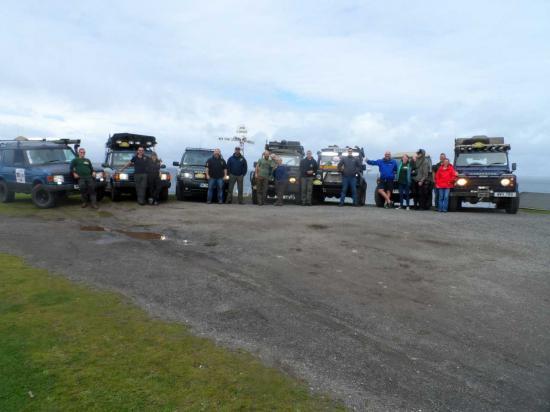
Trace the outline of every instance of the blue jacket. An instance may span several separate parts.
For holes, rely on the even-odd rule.
[[[287,166],[283,165],[278,165],[274,171],[274,176],[276,181],[284,181],[288,179],[288,170]]]
[[[244,176],[247,172],[247,161],[242,155],[238,156],[232,155],[227,162],[227,166],[229,174],[239,176]]]
[[[393,159],[388,160],[382,159],[376,160],[367,160],[367,164],[379,167],[380,174],[380,178],[384,180],[394,180],[397,169],[397,162]]]

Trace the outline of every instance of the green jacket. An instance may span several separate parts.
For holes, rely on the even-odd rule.
[[[266,160],[264,157],[263,157],[258,160],[257,164],[258,168],[258,174],[260,177],[269,178],[272,176],[273,170],[274,170],[276,166],[276,162],[270,158]]]
[[[84,178],[87,177],[92,177],[93,168],[92,164],[90,160],[86,158],[81,158],[77,157],[71,161],[70,168],[72,172],[76,172],[79,176]]]

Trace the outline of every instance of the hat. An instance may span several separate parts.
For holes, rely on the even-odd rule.
[[[418,152],[417,150],[416,154],[420,154],[424,155],[425,154],[425,150],[423,149],[418,149]]]
[[[238,146],[234,148],[236,149],[234,150],[239,150],[240,151],[241,150],[240,146]]]

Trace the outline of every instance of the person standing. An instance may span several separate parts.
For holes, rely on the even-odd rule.
[[[435,174],[435,185],[439,193],[438,212],[448,212],[448,205],[450,189],[453,188],[457,177],[457,173],[452,165],[450,164],[449,159],[445,158]]]
[[[351,189],[353,201],[353,205],[357,206],[357,175],[361,173],[361,166],[362,168],[361,160],[357,157],[353,155],[353,149],[349,148],[347,150],[347,156],[342,157],[338,165],[338,169],[342,174],[342,189],[339,206],[344,206],[345,197],[349,188]]]
[[[162,161],[160,160],[155,152],[152,152],[148,166],[148,178],[149,204],[154,205],[158,205],[161,186],[160,170]]]
[[[311,150],[307,150],[305,158],[301,160],[300,165],[300,174],[301,196],[301,201],[303,206],[312,206],[312,200],[313,180],[317,172],[318,167],[317,161],[313,158]]]
[[[214,151],[213,156],[208,159],[206,163],[206,177],[208,181],[207,204],[212,203],[213,193],[214,189],[217,188],[217,199],[219,204],[223,204],[223,187],[224,181],[227,177],[227,166],[225,161],[222,157],[220,148],[216,148]]]
[[[430,174],[431,170],[429,162],[426,158],[424,149],[419,149],[416,154],[417,156],[415,166],[416,173],[413,178],[413,182],[416,187],[416,196],[419,208],[423,210],[426,210],[430,208],[430,205],[428,205],[428,197],[430,178]]]
[[[137,201],[139,205],[146,205],[146,198],[148,175],[148,166],[149,160],[147,156],[145,156],[145,149],[142,147],[138,147],[136,154],[130,161],[120,169],[120,173],[121,172],[128,167],[133,166],[134,168],[134,176],[135,188],[137,197]]]
[[[275,161],[268,150],[265,150],[262,157],[257,161],[255,169],[255,178],[256,188],[257,204],[260,206],[264,205],[267,196],[267,192],[268,184],[270,178],[276,165]]]
[[[233,194],[235,183],[237,183],[238,195],[238,203],[243,205],[243,180],[248,170],[247,165],[247,161],[241,153],[241,147],[235,147],[234,154],[228,159],[227,163],[227,167],[229,175],[229,183],[227,199],[227,203],[233,203]]]
[[[402,209],[404,206],[404,199],[406,203],[406,210],[410,210],[409,205],[410,197],[411,175],[411,163],[407,154],[404,154],[398,167],[397,173],[399,190],[400,204],[399,209]]]
[[[432,173],[435,180],[435,175],[445,159],[446,159],[446,155],[445,153],[441,153],[439,158],[439,162],[432,166]],[[434,194],[435,206],[437,209],[439,202],[439,192],[435,185],[434,186]]]
[[[86,150],[82,147],[78,149],[78,156],[71,161],[70,168],[75,179],[77,179],[81,195],[82,203],[81,208],[86,208],[90,202],[92,208],[96,209],[98,208],[95,188],[95,173],[91,161],[85,157]]]
[[[393,186],[397,169],[397,162],[391,158],[391,151],[385,151],[384,158],[376,160],[367,160],[367,164],[371,165],[378,166],[380,174],[379,183],[376,191],[385,199],[384,207],[388,208],[392,207],[392,203],[391,199],[393,190]]]
[[[279,158],[276,160],[277,166],[274,171],[275,182],[275,186],[277,199],[275,203],[276,206],[283,206],[284,200],[284,196],[288,182],[288,166],[284,165],[282,160],[283,159]]]

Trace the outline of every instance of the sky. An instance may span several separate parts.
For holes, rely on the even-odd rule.
[[[136,1],[3,1],[0,25],[0,139],[11,139],[17,136],[81,138],[91,160],[101,162],[109,134],[124,131],[157,136],[159,153],[167,164],[180,159],[185,147],[220,147],[227,158],[235,145],[217,138],[233,136],[238,126],[244,123],[254,144],[245,147],[246,158],[258,158],[266,139],[298,140],[314,152],[330,144],[363,146],[368,158],[380,158],[385,150],[410,151],[424,148],[435,157],[441,152],[452,153],[454,138],[477,135],[502,136],[512,145],[511,159],[518,163],[518,173],[527,176],[550,176],[550,0],[372,1],[286,1]]]

